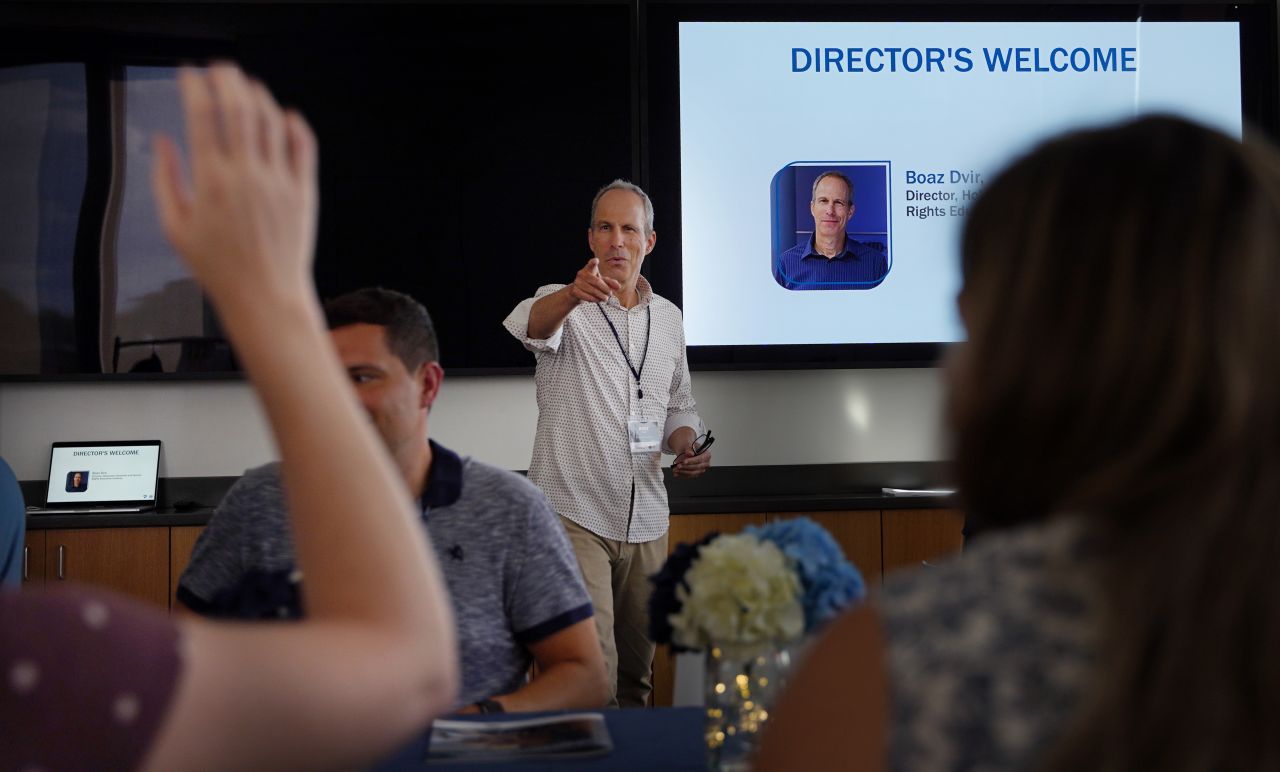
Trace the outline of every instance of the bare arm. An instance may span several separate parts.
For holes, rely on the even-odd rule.
[[[264,406],[278,445],[299,563],[307,577],[309,619],[295,624],[224,624],[182,618],[186,666],[168,715],[147,758],[147,769],[335,768],[365,763],[392,749],[452,703],[458,679],[452,618],[441,580],[403,484],[359,409],[326,335],[310,276],[317,207],[315,140],[300,115],[282,112],[263,88],[229,65],[218,65],[206,77],[186,70],[180,77],[191,151],[192,185],[183,183],[177,149],[169,138],[158,139],[153,184],[164,229],[209,295]],[[352,511],[380,512],[380,518],[351,518]]]
[[[589,617],[529,646],[538,667],[537,676],[523,687],[511,693],[494,697],[509,712],[594,708],[601,708],[607,699],[608,691],[605,666],[594,621]]]
[[[571,311],[581,302],[604,302],[622,286],[616,280],[601,277],[598,270],[599,259],[593,257],[577,274],[573,283],[535,302],[530,311],[527,336],[536,340],[546,340],[558,331]]]
[[[681,426],[672,432],[668,440],[668,445],[680,455],[693,450],[692,446],[696,438],[696,434],[693,428],[688,426]]]
[[[888,686],[884,662],[884,648],[878,615],[872,605],[866,603],[835,620],[804,659],[770,717],[754,769],[764,772],[806,769],[877,770],[884,769],[888,721]]]

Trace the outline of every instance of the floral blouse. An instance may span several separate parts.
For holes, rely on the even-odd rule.
[[[879,602],[887,642],[891,701],[890,768],[901,770],[963,770],[1028,769],[1036,766],[1071,716],[1089,682],[1096,651],[1100,606],[1098,562],[1091,554],[1080,519],[1060,517],[1041,524],[982,534],[957,559],[892,576],[886,582]]]

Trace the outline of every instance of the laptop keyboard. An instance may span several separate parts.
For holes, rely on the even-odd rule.
[[[139,513],[145,510],[141,507],[113,507],[106,506],[100,507],[60,508],[30,507],[26,510],[28,514],[36,515],[55,514],[78,514]]]

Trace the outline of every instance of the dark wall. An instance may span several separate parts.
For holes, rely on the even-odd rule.
[[[321,214],[316,274],[322,296],[374,283],[408,292],[426,304],[437,321],[445,366],[453,369],[530,367],[533,360],[499,325],[506,312],[542,284],[567,281],[589,256],[584,239],[590,200],[597,188],[616,177],[634,177],[633,32],[631,5],[625,2],[577,4],[296,4],[256,3],[104,4],[41,3],[0,6],[0,65],[36,61],[85,61],[101,80],[88,86],[102,90],[113,67],[129,64],[167,64],[215,56],[232,57],[268,84],[282,102],[298,107],[310,120],[321,142]],[[89,253],[76,270],[96,265],[96,228],[90,227],[76,250]],[[110,163],[91,169],[88,195],[110,185]],[[78,314],[77,326],[92,325],[95,314]],[[94,345],[92,328],[80,339]]]

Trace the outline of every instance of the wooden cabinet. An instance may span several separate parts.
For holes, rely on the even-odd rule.
[[[703,514],[671,516],[668,540],[668,555],[678,544],[696,542],[712,532],[736,533],[751,525],[762,525],[767,521],[764,513],[736,514]],[[671,706],[674,681],[673,658],[668,645],[659,645],[655,653],[653,668],[653,689],[650,700],[653,706]]]
[[[31,586],[78,582],[104,587],[167,609],[173,608],[173,596],[203,526],[27,530],[24,583]],[[697,541],[712,532],[737,533],[746,527],[803,515],[812,518],[830,532],[850,560],[858,567],[870,587],[878,586],[883,575],[893,570],[939,559],[962,549],[964,516],[957,510],[923,509],[808,512],[707,514],[674,515],[671,519],[668,551],[680,543]],[[653,705],[670,705],[674,688],[673,662],[667,646],[659,646],[655,657]]]
[[[751,525],[765,525],[766,515],[762,513],[742,514],[704,514],[671,516],[668,541],[668,555],[679,543],[695,542],[714,532],[727,533],[736,533]]]
[[[22,581],[24,586],[40,587],[44,585],[45,579],[45,551],[46,537],[44,531],[27,531],[25,536]]]
[[[169,527],[129,527],[124,528],[51,529],[44,531],[44,576],[47,587],[62,583],[82,583],[106,588],[144,601],[167,610],[169,606]]]
[[[204,526],[174,526],[170,530],[169,571],[169,593],[170,607],[175,608],[175,598],[179,580],[188,563],[196,541],[200,534],[204,530]]]
[[[737,533],[749,525],[763,525],[768,522],[802,516],[810,517],[830,532],[845,554],[859,569],[870,587],[879,584],[882,568],[882,535],[881,514],[880,510],[859,510],[794,513],[744,514],[697,514],[672,516],[668,544],[669,554],[680,543],[696,541],[712,532]],[[668,645],[660,645],[655,654],[653,676],[654,688],[651,702],[658,706],[671,706],[674,689],[674,659]]]
[[[804,516],[812,519],[829,532],[838,544],[848,560],[856,566],[870,588],[879,584],[882,570],[882,529],[881,512],[877,510],[856,510],[852,511],[829,511],[791,514],[787,513],[770,514],[768,521]]]
[[[964,516],[960,511],[946,509],[884,510],[882,520],[883,546],[883,570],[886,574],[899,568],[916,567],[927,561],[934,561],[960,551],[963,545]]]
[[[186,567],[197,538],[204,526],[161,526],[70,529],[46,529],[28,530],[26,534],[24,586],[54,586],[61,583],[81,583],[104,588],[139,599],[165,609],[171,609],[179,578]]]
[[[734,533],[749,525],[760,525],[771,521],[801,516],[810,517],[832,534],[846,556],[861,572],[869,588],[878,587],[884,575],[893,570],[943,558],[960,550],[963,544],[963,514],[956,510],[928,509],[897,509],[755,514],[673,515],[671,520],[668,552],[680,543],[694,541],[711,532]],[[667,645],[657,647],[654,664],[652,703],[656,706],[671,706],[674,689],[674,660]]]

